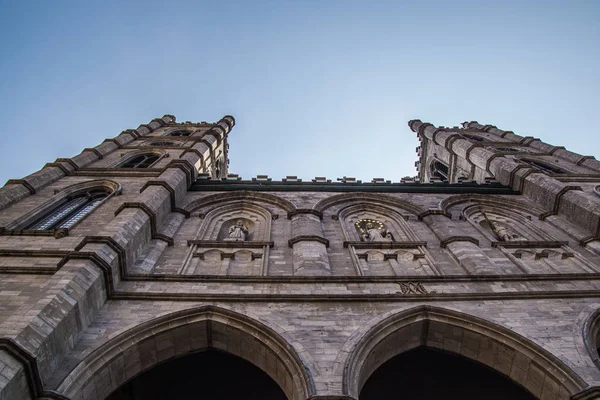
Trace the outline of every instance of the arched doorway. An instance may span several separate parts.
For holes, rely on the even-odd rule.
[[[522,387],[536,399],[548,398],[552,397],[564,399],[582,391],[587,385],[583,379],[555,356],[531,341],[509,329],[467,314],[434,306],[424,305],[397,312],[390,312],[379,317],[371,323],[361,326],[346,342],[340,352],[339,365],[343,365],[343,380],[344,394],[358,398],[367,381],[386,362],[418,348],[425,348],[448,353],[475,363],[477,367],[491,370],[508,380],[517,388]]]
[[[150,320],[129,329],[116,336],[83,358],[56,389],[56,393],[69,398],[83,398],[91,400],[104,400],[138,377],[150,371],[171,365],[171,362],[185,362],[186,357],[209,351],[220,351],[244,360],[270,377],[285,395],[286,400],[304,400],[314,394],[314,384],[305,365],[305,358],[296,352],[288,337],[247,316],[215,306],[204,306],[197,308],[180,311]],[[176,395],[161,398],[181,398]],[[228,385],[235,385],[234,381],[228,380]]]
[[[123,385],[109,396],[106,400],[137,400],[192,399],[231,400],[237,399],[258,400],[288,400],[279,386],[263,371],[249,362],[239,357],[224,352],[213,350],[208,350],[175,359],[157,366],[137,376]]]
[[[394,357],[383,364],[368,378],[360,393],[359,400],[394,400],[400,398],[428,400],[447,399],[477,400],[481,399],[492,400],[531,400],[535,399],[531,394],[505,377],[482,365],[463,357],[423,347],[419,347]]]

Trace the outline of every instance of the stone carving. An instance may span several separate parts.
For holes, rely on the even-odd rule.
[[[229,241],[243,241],[247,240],[247,236],[249,232],[242,219],[238,219],[235,224],[230,227],[228,231],[228,237],[222,240]]]
[[[490,222],[490,226],[493,232],[500,241],[523,241],[527,240],[527,239],[519,235],[504,225],[496,222]]]
[[[399,294],[400,292],[404,295],[411,294],[428,294],[428,292],[421,282],[399,282],[400,290]],[[434,293],[436,292],[431,292]]]
[[[389,242],[393,241],[393,237],[391,233],[385,228],[384,224],[379,221],[375,220],[367,219],[363,219],[356,222],[355,225],[357,229],[361,236],[361,240],[367,242]]]
[[[486,213],[482,211],[482,215],[487,222],[490,228],[499,241],[507,242],[512,241],[526,241],[526,238],[518,234],[504,224],[489,219]]]

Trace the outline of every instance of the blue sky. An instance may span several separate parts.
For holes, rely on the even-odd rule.
[[[70,157],[123,131],[168,113],[176,115],[179,121],[216,121],[228,113],[235,117],[238,124],[230,136],[230,170],[246,178],[265,173],[276,179],[295,174],[303,178],[353,176],[366,181],[378,176],[396,181],[414,173],[416,138],[407,125],[407,120],[417,118],[438,125],[453,126],[470,119],[545,140],[583,154],[600,155],[600,125],[596,122],[600,109],[600,2],[596,1],[309,1],[28,1],[0,0],[0,116],[4,151],[0,161],[0,182],[30,174],[58,157]]]

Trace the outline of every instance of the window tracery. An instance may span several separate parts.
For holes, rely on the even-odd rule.
[[[133,157],[129,159],[120,165],[119,164],[119,168],[134,168],[139,169],[144,168],[148,168],[158,160],[159,156],[157,154],[149,153],[141,154]]]
[[[29,230],[50,230],[64,228],[70,228],[91,213],[109,194],[104,190],[91,190],[87,192],[81,193],[74,197],[68,197],[43,217],[25,228]]]

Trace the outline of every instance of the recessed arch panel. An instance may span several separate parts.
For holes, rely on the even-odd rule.
[[[105,398],[124,383],[159,364],[192,353],[208,349],[214,349],[229,353],[250,362],[264,371],[277,383],[290,400],[304,400],[314,394],[314,386],[304,361],[287,340],[272,329],[251,318],[232,311],[212,306],[205,306],[199,308],[177,312],[145,322],[118,335],[91,353],[74,368],[58,387],[57,393],[70,398],[78,398],[84,393],[93,393],[93,398],[100,400]]]
[[[317,203],[313,208],[315,210],[319,212],[323,212],[331,207],[346,203],[350,205],[357,203],[372,203],[390,206],[389,207],[403,209],[415,215],[418,215],[426,211],[426,210],[415,204],[395,197],[380,194],[370,193],[345,193],[342,194],[331,196]]]
[[[459,355],[483,364],[505,376],[527,390],[537,398],[553,393],[560,399],[579,392],[586,387],[586,383],[574,372],[556,357],[531,341],[506,328],[474,316],[437,307],[427,306],[420,306],[408,310],[384,314],[376,323],[366,325],[355,332],[344,345],[340,354],[347,357],[344,364],[343,379],[344,393],[357,398],[362,386],[375,370],[385,362],[402,353],[423,346],[441,350]]]
[[[214,205],[221,205],[225,203],[237,201],[245,201],[270,204],[279,207],[287,213],[296,210],[296,206],[289,201],[280,197],[266,193],[246,191],[236,191],[206,196],[191,202],[184,207],[186,211],[193,212],[206,208],[212,209]]]

